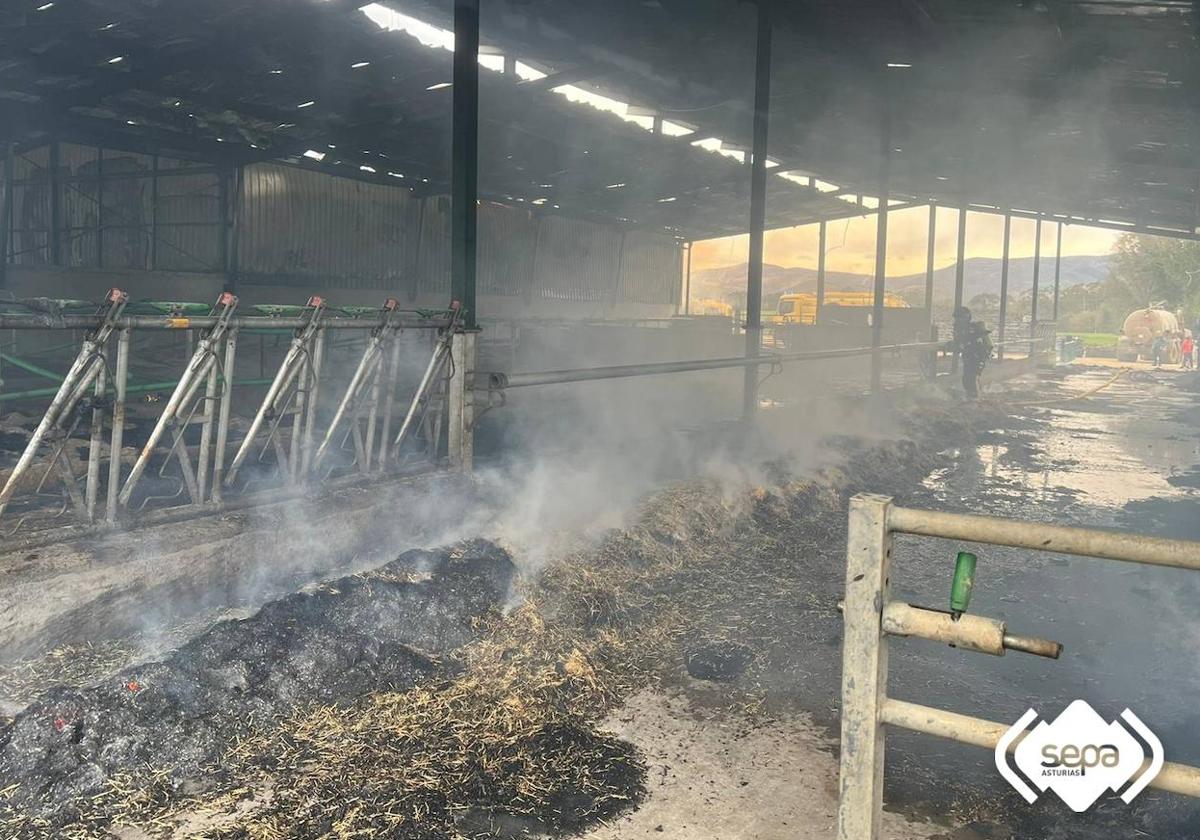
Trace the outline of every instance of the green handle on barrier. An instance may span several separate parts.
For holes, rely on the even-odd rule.
[[[966,612],[969,606],[973,585],[977,561],[977,556],[969,552],[958,552],[951,590],[950,605],[951,612],[956,616]]]

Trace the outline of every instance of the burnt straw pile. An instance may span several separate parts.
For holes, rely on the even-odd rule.
[[[337,706],[373,692],[406,690],[424,681],[447,677],[459,666],[443,658],[477,636],[480,619],[498,610],[507,600],[515,569],[506,552],[480,540],[440,551],[411,551],[372,573],[343,578],[266,605],[250,619],[220,622],[163,661],[135,667],[95,687],[52,689],[0,731],[0,816],[3,835],[54,836],[98,830],[108,817],[95,805],[122,788],[156,789],[159,795],[194,792],[213,782],[222,756],[230,747],[287,717],[312,706]]]
[[[707,700],[749,721],[800,708],[834,707],[847,496],[861,490],[904,493],[943,461],[942,449],[973,439],[972,422],[952,407],[929,406],[896,423],[895,438],[826,440],[829,465],[819,471],[784,457],[765,465],[758,487],[696,478],[649,496],[627,527],[561,552],[508,595],[512,566],[504,552],[482,541],[445,551],[408,555],[375,575],[334,582],[323,593],[289,598],[264,608],[243,647],[221,639],[232,630],[221,624],[167,661],[90,692],[61,692],[32,707],[0,741],[0,789],[13,777],[20,789],[0,793],[0,836],[84,838],[132,829],[121,837],[202,838],[206,840],[387,837],[408,840],[481,840],[574,832],[630,809],[645,796],[646,768],[633,747],[603,732],[600,722],[646,685],[683,690],[702,682]],[[216,708],[187,706],[192,694],[164,689],[155,668],[185,668],[192,692],[215,692]],[[327,667],[286,665],[296,646],[318,650]],[[86,698],[84,726],[62,700]],[[262,647],[282,632],[294,634],[295,643]],[[224,727],[208,742],[199,742],[200,726]],[[283,698],[256,712],[248,697]],[[975,417],[984,429],[996,427],[999,416]],[[423,584],[411,580],[424,564],[432,576]]]

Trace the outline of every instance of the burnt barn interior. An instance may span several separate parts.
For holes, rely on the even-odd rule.
[[[1191,0],[381,0],[207,0],[11,0],[0,13],[0,817],[4,837],[614,837],[835,836],[837,767],[824,726],[836,736],[847,506],[854,493],[917,494],[985,434],[1018,458],[1064,394],[1058,324],[1063,232],[1086,228],[1184,240],[1200,239],[1200,14]],[[887,773],[904,805],[872,825],[892,837],[1083,837],[1130,827],[1109,811],[1054,836],[1044,813],[1006,825],[1007,798],[972,794],[970,771],[947,780],[903,766]],[[1005,220],[996,354],[982,378],[1018,407],[949,397],[964,364],[959,335],[969,223],[986,216]],[[756,811],[746,795],[790,800],[792,765],[756,764],[755,737],[794,743],[811,788],[774,824],[704,823],[674,786],[669,735],[690,719],[706,722],[689,749],[750,757],[680,789],[717,785],[709,804],[726,815]],[[769,233],[802,225],[816,230],[815,315],[799,323],[763,284]],[[851,302],[826,301],[826,256],[842,223],[869,218],[875,251]],[[889,217],[924,212],[922,297],[890,304]],[[697,308],[692,257],[702,242],[737,236],[736,287],[719,313]],[[1010,225],[1037,225],[1030,315],[1007,321]],[[1171,839],[1197,812],[1155,802],[1136,818],[1141,835]],[[951,285],[935,291],[937,225],[955,232]]]

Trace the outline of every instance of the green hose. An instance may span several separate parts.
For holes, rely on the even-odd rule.
[[[47,397],[52,397],[58,392],[58,388],[45,388],[18,392],[4,393],[0,394],[0,402]],[[135,385],[127,387],[126,391],[127,395],[134,395],[172,389],[178,384],[178,380]],[[259,387],[271,384],[272,379],[250,379],[234,382],[234,387]],[[110,386],[107,392],[112,393],[114,389]]]
[[[8,363],[16,367],[46,379],[57,382],[63,382],[63,376],[47,369],[38,366],[15,356],[0,351],[0,360]]]

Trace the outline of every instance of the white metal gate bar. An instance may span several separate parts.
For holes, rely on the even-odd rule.
[[[863,494],[850,499],[844,617],[841,753],[838,840],[878,840],[881,818],[886,724],[994,750],[1011,727],[986,720],[887,697],[889,635],[914,636],[957,645],[967,650],[1002,656],[1011,649],[1056,659],[1061,648],[1056,642],[1011,634],[1004,623],[991,618],[963,614],[955,620],[947,613],[892,601],[889,597],[893,533],[901,533],[1195,570],[1200,570],[1200,543],[1094,529],[1068,527],[979,516],[909,509],[894,506],[888,497]],[[1149,784],[1158,789],[1200,798],[1200,768],[1167,762]]]
[[[893,532],[1031,549],[1147,564],[1200,570],[1200,543],[1097,529],[1072,527],[1011,520],[992,517],[889,507],[887,525]]]
[[[881,709],[881,722],[887,724],[992,750],[1012,726],[887,697]],[[1172,762],[1165,762],[1148,787],[1200,798],[1200,768]],[[1020,742],[1018,738],[1006,747],[1012,753]]]

